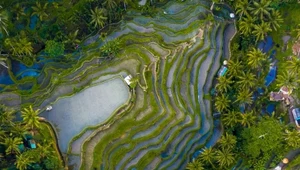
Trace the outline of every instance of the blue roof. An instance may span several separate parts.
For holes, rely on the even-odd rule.
[[[266,78],[265,79],[265,86],[269,87],[268,86],[276,79],[276,74],[277,68],[278,67],[275,66],[271,67],[271,68]]]
[[[271,36],[267,36],[265,40],[265,45],[263,49],[263,52],[266,53],[270,51],[270,50],[273,46],[273,40]]]
[[[36,144],[34,140],[29,140],[30,148],[35,149],[36,148]]]
[[[261,50],[262,52],[266,53],[270,51],[273,46],[274,45],[273,40],[271,36],[267,36],[264,40],[265,41],[260,41],[258,44],[257,48]]]
[[[222,66],[218,72],[218,75],[219,77],[224,76],[228,69],[227,67],[223,66]]]

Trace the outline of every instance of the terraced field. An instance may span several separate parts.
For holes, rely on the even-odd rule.
[[[97,126],[93,123],[82,129],[80,133],[75,135],[63,152],[70,166],[74,169],[134,169],[183,169],[190,160],[200,154],[202,148],[214,145],[221,135],[222,129],[219,120],[213,120],[211,103],[207,98],[215,75],[223,59],[229,57],[229,42],[235,30],[232,21],[228,21],[217,19],[209,21],[207,16],[212,14],[209,10],[211,5],[209,1],[189,0],[185,2],[172,1],[161,7],[159,11],[151,17],[147,17],[136,11],[129,11],[124,20],[120,23],[115,31],[106,37],[106,41],[117,38],[126,44],[116,58],[108,62],[99,59],[99,49],[104,43],[97,34],[85,41],[82,52],[78,55],[82,60],[72,66],[78,69],[70,71],[61,69],[60,73],[54,73],[53,68],[45,69],[46,75],[44,79],[40,81],[47,91],[42,90],[26,95],[18,95],[12,92],[2,93],[0,97],[0,101],[16,107],[21,104],[33,103],[41,109],[52,103],[62,96],[71,95],[91,86],[122,76],[123,77],[129,74],[138,79],[138,84],[134,89],[130,89],[131,97],[128,103],[115,111],[109,119],[101,122]],[[61,83],[55,84],[59,78]]]
[[[209,9],[210,5],[207,1],[188,1],[183,3],[171,2],[165,5],[162,10],[152,18],[140,15],[135,12],[130,12],[127,20],[121,23],[120,30],[108,36],[107,39],[118,38],[127,44],[119,56],[123,58],[112,65],[114,72],[125,72],[131,74],[139,79],[139,84],[133,92],[135,96],[130,107],[122,110],[122,117],[116,118],[112,121],[91,131],[86,132],[80,140],[82,142],[80,158],[71,146],[69,154],[70,163],[81,161],[80,169],[183,169],[190,160],[200,154],[202,147],[214,145],[222,133],[221,126],[218,120],[213,121],[211,104],[209,100],[204,99],[204,95],[209,94],[213,79],[220,65],[224,52],[224,48],[228,48],[228,42],[230,38],[225,38],[226,32],[233,24],[228,21],[212,21],[202,20],[210,13]],[[88,42],[98,44],[97,39],[92,37]],[[78,168],[78,164],[74,167]]]

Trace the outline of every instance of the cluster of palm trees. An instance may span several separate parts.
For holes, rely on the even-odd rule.
[[[225,133],[220,139],[217,144],[217,147],[213,148],[204,148],[198,158],[195,159],[187,165],[186,169],[189,170],[199,170],[212,169],[210,170],[217,169],[227,169],[231,166],[236,162],[236,158],[234,153],[233,150],[235,149],[237,141],[235,136],[231,135],[232,134]]]
[[[256,41],[263,40],[264,40],[266,34],[271,31],[274,30],[276,31],[280,26],[281,22],[282,24],[283,22],[280,12],[271,7],[271,5],[272,1],[266,0],[256,0],[252,1],[244,0],[237,0],[236,2],[235,0],[235,5],[236,13],[239,15],[238,26],[240,33],[244,35],[244,36],[248,36],[252,34],[256,37]]]
[[[21,112],[22,121],[16,121],[16,111],[13,110],[1,104],[0,109],[0,145],[5,146],[5,154],[1,156],[5,159],[1,159],[0,164],[0,168],[7,168],[11,166],[15,165],[18,169],[23,170],[27,169],[31,164],[37,163],[44,166],[45,169],[47,169],[53,165],[59,168],[62,164],[56,158],[57,156],[53,148],[53,143],[52,139],[39,139],[40,133],[41,132],[48,129],[42,129],[39,115],[39,110],[34,110],[32,106],[22,109]],[[34,139],[38,141],[36,149],[31,149],[25,148],[24,147],[25,151],[19,147],[24,146],[23,143],[25,140],[25,136],[29,134],[33,135]],[[55,160],[57,161],[51,161],[47,164],[43,164],[46,159]]]
[[[234,55],[228,63],[228,71],[226,75],[217,78],[218,82],[216,88],[217,94],[215,98],[215,107],[218,112],[224,113],[225,116],[228,112],[228,116],[235,117],[236,111],[231,111],[235,108],[239,108],[240,105],[246,105],[250,106],[254,104],[253,97],[253,91],[255,91],[257,87],[263,86],[261,79],[258,74],[260,72],[265,72],[268,64],[267,60],[267,56],[258,49],[252,48],[248,53],[244,54],[239,53]],[[244,117],[241,112],[239,118],[243,118]]]
[[[156,3],[163,1],[164,0],[153,1],[155,0],[148,1],[144,7],[140,7],[137,1],[129,0],[103,0],[99,1],[93,0],[79,0],[75,2],[64,1],[54,2],[37,2],[27,1],[16,3],[5,0],[5,6],[0,6],[0,34],[5,37],[0,42],[0,50],[3,51],[6,55],[0,57],[3,58],[12,57],[28,65],[33,64],[35,56],[45,45],[46,41],[52,40],[63,43],[68,50],[74,50],[80,42],[80,39],[83,39],[92,32],[98,31],[107,25],[113,23],[120,21],[128,7],[134,8],[142,11],[146,8],[153,7],[154,9]],[[39,19],[33,31],[28,28],[31,19],[28,18],[35,16]],[[20,31],[17,27],[12,25],[21,25],[26,26]],[[108,31],[106,30],[101,30],[101,32]]]

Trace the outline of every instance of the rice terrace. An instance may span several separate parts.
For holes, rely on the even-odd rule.
[[[300,70],[300,3],[295,0],[278,0],[274,1],[260,0],[169,0],[43,0],[37,1],[3,0],[0,4],[0,169],[58,170],[62,169],[81,170],[149,170],[162,169],[171,170],[276,169],[300,169],[300,103],[298,90]]]

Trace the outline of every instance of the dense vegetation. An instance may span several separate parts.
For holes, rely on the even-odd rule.
[[[228,64],[228,73],[223,77],[219,77],[216,87],[217,92],[214,100],[216,112],[217,111],[222,113],[222,121],[225,128],[225,133],[215,147],[204,149],[201,155],[187,166],[187,169],[228,169],[237,163],[237,167],[242,162],[242,167],[247,167],[251,169],[265,169],[274,168],[287,153],[291,150],[300,148],[300,135],[296,128],[290,125],[290,121],[287,114],[288,110],[285,106],[278,103],[276,112],[273,112],[272,116],[262,115],[262,111],[269,102],[269,95],[271,91],[278,91],[280,87],[285,86],[293,90],[293,98],[299,98],[298,80],[299,70],[299,59],[295,56],[289,57],[293,54],[290,48],[288,51],[281,50],[284,45],[280,36],[291,35],[294,37],[292,41],[298,40],[299,31],[297,24],[299,21],[291,16],[299,4],[294,0],[286,1],[280,0],[276,1],[260,0],[239,0],[237,1],[226,1],[234,8],[237,15],[237,33],[231,44],[231,53],[232,55]],[[267,87],[264,85],[266,76],[271,62],[268,58],[272,52],[264,53],[257,48],[258,42],[264,40],[267,35],[273,36],[277,44],[274,47],[277,51],[276,59],[279,59],[279,74],[274,85]],[[260,87],[264,89],[264,94],[257,96],[257,89]],[[300,164],[299,159],[291,163],[290,167]],[[284,17],[280,14],[285,13]]]
[[[22,1],[12,0],[14,1],[4,0],[0,2],[0,31],[1,35],[0,42],[0,52],[2,60],[6,58],[14,58],[30,66],[35,60],[38,53],[45,49],[45,51],[50,57],[54,57],[58,60],[67,60],[64,58],[64,51],[69,52],[76,50],[81,41],[85,39],[89,35],[93,34],[99,31],[99,29],[104,36],[110,29],[110,24],[116,23],[122,19],[124,14],[128,8],[133,8],[142,12],[147,15],[151,14],[155,9],[155,5],[164,2],[162,1],[150,1],[144,6],[140,8],[136,1],[126,0],[78,0],[72,1],[66,0],[52,1],[42,0],[37,2],[33,0]]]
[[[17,115],[16,111],[15,111],[2,105],[0,107],[0,169],[11,168],[17,167],[16,168],[21,170],[28,169],[50,169],[48,170],[57,169],[62,169],[63,167],[59,152],[56,147],[55,137],[51,129],[47,123],[43,122],[43,119],[38,116],[40,110],[33,110],[32,106],[22,109],[21,113],[22,121],[18,121]],[[30,147],[28,137],[36,143],[36,148]]]

